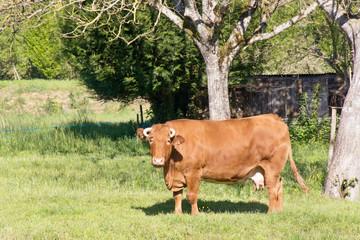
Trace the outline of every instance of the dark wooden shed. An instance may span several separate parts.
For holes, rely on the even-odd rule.
[[[321,83],[321,99],[319,113],[321,117],[329,114],[329,106],[334,106],[341,107],[345,98],[345,94],[338,90],[344,85],[343,80],[334,74],[322,74],[320,75],[286,75],[264,76],[255,76],[245,85],[241,84],[229,86],[229,88],[232,117],[243,117],[269,113],[277,114],[281,117],[286,118],[290,118],[297,117],[298,113],[298,106],[297,97],[299,92],[306,92],[309,100],[309,107],[312,98],[314,85]]]

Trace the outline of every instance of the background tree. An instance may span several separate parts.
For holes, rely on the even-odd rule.
[[[31,20],[23,25],[23,28],[19,28],[14,26],[3,31],[0,35],[0,79],[29,79],[33,78],[56,79],[65,79],[74,78],[75,74],[72,69],[63,53],[65,47],[62,43],[58,19],[54,19],[53,21],[44,23],[36,28],[28,28],[25,26],[33,26],[33,21]]]
[[[154,122],[163,122],[170,119],[188,117],[200,117],[193,115],[198,112],[191,108],[196,107],[196,96],[205,85],[204,70],[199,53],[187,36],[176,28],[166,19],[161,19],[156,30],[145,38],[141,38],[129,45],[119,39],[111,41],[113,36],[108,32],[97,29],[88,29],[82,38],[63,39],[67,47],[66,51],[69,59],[75,59],[72,63],[80,73],[86,84],[92,89],[103,99],[117,99],[123,101],[130,101],[138,97],[146,99],[151,105],[151,116]],[[128,25],[123,27],[122,36],[128,38],[134,38],[140,34],[153,23],[151,19],[155,17],[149,10],[137,13],[137,18],[141,18],[142,25]],[[62,24],[65,32],[72,28],[73,21],[67,21]],[[119,26],[115,21],[108,26]],[[82,13],[91,16],[94,13]]]
[[[6,29],[4,34],[0,34],[0,79],[19,79],[26,78],[30,74],[31,65],[27,57],[24,53],[24,47],[19,44],[18,38],[17,34],[12,31],[12,29]]]
[[[317,0],[321,8],[333,19],[337,22],[348,38],[352,55],[353,62],[352,69],[353,73],[349,80],[349,88],[342,111],[340,121],[339,128],[336,140],[334,155],[330,165],[328,166],[329,170],[325,183],[324,190],[324,194],[337,198],[343,198],[359,201],[360,169],[360,117],[360,37],[359,33],[360,31],[359,6],[357,2],[347,1],[321,0]]]
[[[193,0],[184,0],[164,1],[154,0],[146,2],[135,0],[136,1],[105,0],[83,1],[71,0],[65,1],[55,0],[44,2],[40,0],[21,0],[7,3],[2,5],[3,12],[10,13],[0,24],[0,30],[8,26],[13,26],[26,19],[35,18],[40,21],[45,14],[49,15],[53,12],[66,8],[69,16],[77,22],[77,26],[69,34],[76,35],[83,33],[90,27],[107,27],[108,32],[112,32],[116,38],[122,38],[127,41],[121,34],[123,27],[130,23],[135,24],[142,22],[137,17],[137,12],[144,10],[148,5],[158,11],[153,26],[147,32],[152,32],[159,21],[160,16],[164,15],[180,29],[189,35],[201,53],[206,67],[209,102],[209,111],[210,119],[225,119],[230,118],[230,112],[228,94],[228,78],[230,65],[239,52],[255,42],[271,38],[298,22],[315,9],[316,4],[312,4],[303,11],[299,8],[299,14],[289,19],[283,23],[270,29],[268,27],[270,20],[274,14],[292,0],[282,0],[262,1],[258,0],[240,1],[224,0],[220,1],[210,0],[197,1]],[[120,24],[117,28],[109,27],[108,23],[115,20]],[[93,17],[88,18],[78,12],[85,12],[95,13]],[[232,20],[229,24],[223,25],[227,18]],[[137,36],[130,41],[144,35],[146,33]],[[223,32],[225,25],[227,30]]]
[[[283,31],[303,18],[316,8],[311,6],[297,16],[288,21],[273,28],[268,31],[267,27],[272,16],[275,12],[290,1],[274,1],[266,2],[251,0],[249,2],[235,1],[214,1],[212,0],[202,1],[201,5],[198,1],[191,0],[187,1],[174,1],[170,3],[155,1],[149,4],[168,18],[181,29],[190,35],[196,46],[198,47],[206,65],[208,93],[209,99],[209,111],[210,119],[220,120],[230,118],[230,114],[228,92],[228,80],[229,70],[232,62],[239,52],[250,45],[258,41],[268,39]],[[225,19],[231,15],[236,15],[228,25],[224,25]],[[228,32],[224,32],[224,26],[229,27]]]
[[[72,69],[63,53],[64,49],[67,47],[63,45],[61,34],[59,35],[60,30],[59,19],[56,18],[51,21],[47,22],[36,28],[23,29],[18,35],[17,39],[22,46],[27,57],[33,69],[32,74],[30,75],[47,79],[67,79],[71,78],[75,75],[72,70]],[[32,25],[32,20],[27,24]]]
[[[230,82],[234,83],[237,79],[241,79],[245,72],[245,69],[237,74],[233,67],[237,67],[237,62],[242,61],[241,65],[249,68],[249,72],[248,76],[261,75],[306,74],[319,74],[335,72],[331,64],[343,57],[338,53],[339,58],[332,60],[331,55],[335,49],[341,49],[340,42],[333,42],[337,45],[332,45],[332,40],[328,37],[330,33],[329,27],[325,20],[324,12],[318,9],[301,22],[268,40],[254,43],[243,51],[239,53],[239,57],[235,59],[230,71],[230,75],[235,77],[230,77]],[[273,25],[282,21],[282,19],[287,18],[296,12],[296,8],[292,8],[291,4],[287,6],[287,11],[279,13],[272,19]],[[321,56],[314,51],[308,51],[316,48],[316,51],[321,51]]]
[[[311,26],[311,34],[314,36],[315,40],[314,42],[308,44],[306,50],[315,56],[324,60],[333,70],[338,76],[348,83],[351,73],[352,56],[347,37],[341,29],[334,19],[333,19],[323,11],[319,9],[317,14],[309,17],[308,20]]]

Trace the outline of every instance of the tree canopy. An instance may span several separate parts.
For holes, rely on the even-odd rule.
[[[281,0],[263,1],[259,0],[241,1],[234,1],[224,0],[220,1],[210,0],[198,1],[192,0],[154,1],[139,1],[101,0],[87,1],[69,0],[65,1],[55,0],[45,2],[38,0],[33,1],[25,0],[14,1],[7,1],[1,6],[2,12],[6,16],[0,23],[0,31],[10,27],[14,27],[23,21],[31,19],[35,22],[34,26],[41,24],[45,21],[51,19],[56,12],[62,11],[67,18],[72,20],[76,24],[65,34],[69,36],[77,36],[83,34],[91,28],[101,28],[109,34],[113,34],[113,39],[121,38],[128,44],[141,37],[145,36],[154,31],[159,24],[161,16],[165,16],[172,23],[189,36],[199,50],[206,66],[207,82],[209,105],[209,114],[211,119],[225,119],[230,117],[228,94],[228,76],[230,67],[237,54],[256,42],[271,38],[303,19],[317,7],[315,3],[307,6],[303,4],[298,6],[294,14],[287,15],[278,25],[271,24],[271,20],[277,13],[281,9],[288,5],[293,0]],[[123,33],[129,24],[149,26],[142,33],[127,39]],[[149,6],[152,10],[152,24],[146,24],[147,19],[142,17],[140,13],[148,10]]]
[[[15,65],[21,77],[66,78],[74,76],[73,69],[77,71],[90,87],[94,89],[104,99],[120,99],[124,101],[139,97],[147,98],[152,104],[152,111],[159,121],[181,117],[200,117],[195,110],[204,109],[201,100],[206,98],[206,74],[202,56],[192,43],[193,38],[174,25],[166,18],[159,18],[159,14],[148,6],[135,1],[126,5],[115,5],[121,3],[113,1],[115,7],[103,12],[99,10],[101,4],[111,3],[106,1],[82,2],[77,8],[70,3],[80,3],[75,1],[66,1],[67,4],[60,5],[51,0],[48,6],[35,1],[19,1],[4,7],[16,9],[15,3],[28,6],[27,11],[20,13],[14,11],[13,20],[6,25],[6,21],[2,21],[4,31],[14,35],[17,53],[13,50],[12,54],[24,58],[19,62],[27,64],[23,68],[18,61],[7,65],[7,78],[12,77]],[[324,28],[323,19],[312,17],[311,24],[305,22],[282,33],[278,36],[265,42],[257,42],[244,48],[231,64],[229,74],[229,83],[238,83],[254,74],[269,74],[318,73],[330,70],[325,64],[308,54],[309,45],[320,48],[326,38],[319,39],[319,35],[314,29],[313,22]],[[245,1],[231,2],[228,7],[231,14],[223,19],[219,42],[225,47],[238,19],[244,17],[242,10],[247,8]],[[299,12],[299,5],[295,2],[282,11],[272,10],[272,19],[262,16],[268,28],[273,29],[280,25],[284,19],[290,19]],[[252,13],[257,20],[269,6],[265,4]],[[259,22],[248,22],[249,34],[257,29]],[[58,38],[57,32],[63,32],[68,38]],[[21,20],[31,18],[26,23],[19,28]],[[279,2],[279,8],[286,2]],[[52,14],[60,10],[56,17]],[[79,34],[84,36],[76,38]],[[33,11],[32,15],[26,14]]]

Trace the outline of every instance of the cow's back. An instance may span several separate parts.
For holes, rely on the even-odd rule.
[[[249,146],[254,142],[263,142],[266,144],[270,144],[266,141],[283,141],[289,138],[287,125],[276,115],[269,114],[262,115],[240,119],[233,119],[221,121],[203,120],[195,120],[183,119],[170,121],[165,124],[176,130],[176,135],[180,135],[186,139],[186,146],[192,149],[192,147],[187,145],[202,145],[207,148],[208,151],[231,148],[235,146],[241,146],[245,147]]]

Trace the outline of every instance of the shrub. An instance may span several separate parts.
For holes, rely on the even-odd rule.
[[[52,114],[60,112],[62,108],[62,104],[58,102],[52,98],[48,97],[46,102],[43,107],[43,108],[47,113]]]
[[[320,118],[318,112],[319,107],[321,98],[320,94],[321,90],[321,84],[316,84],[313,89],[313,95],[311,101],[310,110],[308,104],[308,97],[306,93],[300,93],[298,96],[299,110],[299,114],[298,118],[291,121],[289,125],[289,128],[291,139],[300,143],[308,143],[314,141],[319,141],[327,143],[330,137],[331,123],[330,119],[325,117]]]

